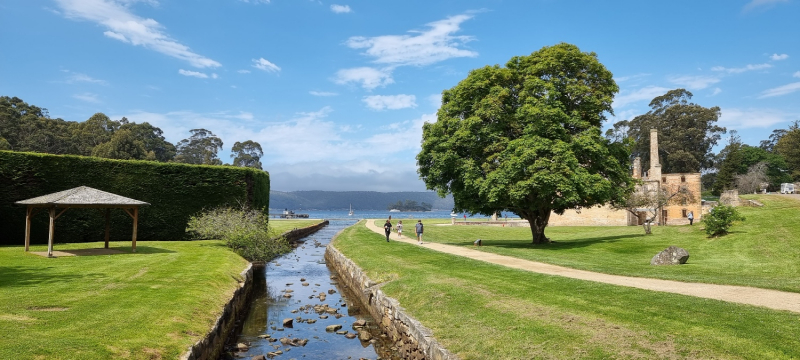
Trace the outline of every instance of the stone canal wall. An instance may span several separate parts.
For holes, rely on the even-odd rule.
[[[450,353],[436,341],[431,331],[406,313],[397,300],[387,296],[380,290],[380,286],[366,276],[362,269],[330,244],[326,248],[325,258],[328,264],[336,273],[341,284],[347,287],[355,294],[359,296],[358,300],[362,305],[378,323],[382,331],[386,333],[403,359],[418,360],[426,359],[433,360],[458,360],[458,357]]]
[[[245,317],[249,307],[249,300],[253,287],[253,273],[254,269],[259,267],[249,263],[245,270],[240,274],[241,278],[238,288],[224,307],[222,314],[218,317],[213,327],[205,337],[190,347],[180,358],[182,360],[214,360],[218,359],[224,350],[226,342],[233,336],[236,329],[236,320]]]
[[[316,232],[329,224],[329,220],[324,220],[323,222],[303,228],[290,230],[282,234],[290,244],[300,239]]]

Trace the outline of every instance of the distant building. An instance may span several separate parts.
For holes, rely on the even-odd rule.
[[[682,188],[686,188],[692,195],[692,199],[687,201],[685,197],[677,197],[671,201],[659,211],[656,211],[656,216],[654,220],[656,224],[677,225],[689,224],[688,215],[692,211],[695,220],[699,221],[702,216],[701,191],[701,173],[676,173],[662,174],[658,151],[658,134],[656,129],[652,129],[650,135],[650,169],[644,174],[641,168],[641,159],[637,157],[633,162],[632,177],[643,180],[643,186],[637,190],[652,191],[663,189],[669,196],[676,193]],[[599,207],[576,210],[567,210],[563,215],[551,214],[549,225],[556,226],[601,226],[642,225],[649,213],[644,209],[635,215],[625,210],[614,209],[607,205]]]

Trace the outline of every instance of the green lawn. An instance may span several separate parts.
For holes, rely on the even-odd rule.
[[[0,359],[175,359],[209,330],[237,285],[240,273],[247,265],[246,261],[229,250],[220,241],[147,242],[137,242],[137,252],[118,255],[46,258],[24,252],[21,246],[0,247]],[[104,247],[102,243],[56,244],[56,250]],[[111,247],[130,252],[130,242],[112,242]],[[31,251],[46,251],[46,245],[33,245]]]
[[[696,359],[785,359],[800,358],[800,315],[792,313],[666,293],[662,293],[526,272],[437,252],[406,243],[381,241],[382,235],[371,232],[361,224],[346,229],[333,244],[366,271],[369,277],[384,284],[381,289],[396,300],[414,317],[433,330],[435,337],[448,349],[464,359]],[[532,251],[550,253],[547,258],[557,258],[557,254],[574,259],[584,258],[580,251],[598,254],[594,247],[608,247],[613,241],[604,239],[548,252],[533,247]],[[433,239],[457,228],[436,229],[431,225],[425,229]],[[525,251],[524,247],[497,247],[514,253]],[[594,262],[601,264],[611,259],[606,258]],[[623,237],[615,242],[632,241]]]
[[[484,226],[436,226],[437,223],[450,224],[449,220],[426,220],[424,241],[471,247],[474,240],[480,238],[484,246],[475,249],[514,257],[604,273],[708,283],[740,285],[800,292],[800,221],[800,201],[782,197],[765,195],[751,196],[744,197],[760,201],[766,205],[760,208],[738,207],[748,220],[732,227],[732,234],[710,240],[703,231],[701,223],[690,226],[654,227],[653,235],[645,236],[641,227],[548,227],[546,233],[555,243],[532,246],[530,228],[508,228]],[[688,263],[682,266],[654,267],[648,264],[652,256],[671,245],[686,248],[690,255]],[[408,230],[409,237],[413,235],[413,223]],[[384,221],[375,221],[381,227]]]
[[[295,228],[302,228],[317,224],[321,222],[321,220],[302,220],[292,219],[288,220],[274,219],[270,219],[269,224],[275,232],[277,234],[281,234],[287,231],[291,230]]]

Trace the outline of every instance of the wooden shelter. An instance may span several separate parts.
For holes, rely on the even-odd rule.
[[[52,257],[54,236],[54,222],[59,217],[69,208],[89,208],[104,209],[105,223],[105,248],[109,248],[110,218],[110,210],[116,208],[124,210],[133,220],[132,250],[136,252],[136,246],[139,206],[151,205],[149,203],[124,197],[85,186],[80,187],[25,200],[17,201],[16,204],[27,206],[26,217],[25,244],[25,252],[29,251],[30,239],[31,218],[38,212],[44,209],[48,211],[50,220],[49,225],[48,257]]]

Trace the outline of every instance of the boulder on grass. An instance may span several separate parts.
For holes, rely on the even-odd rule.
[[[662,251],[654,256],[651,260],[651,265],[676,265],[685,264],[689,257],[689,253],[685,249],[678,247],[674,246],[670,246],[670,247]]]

